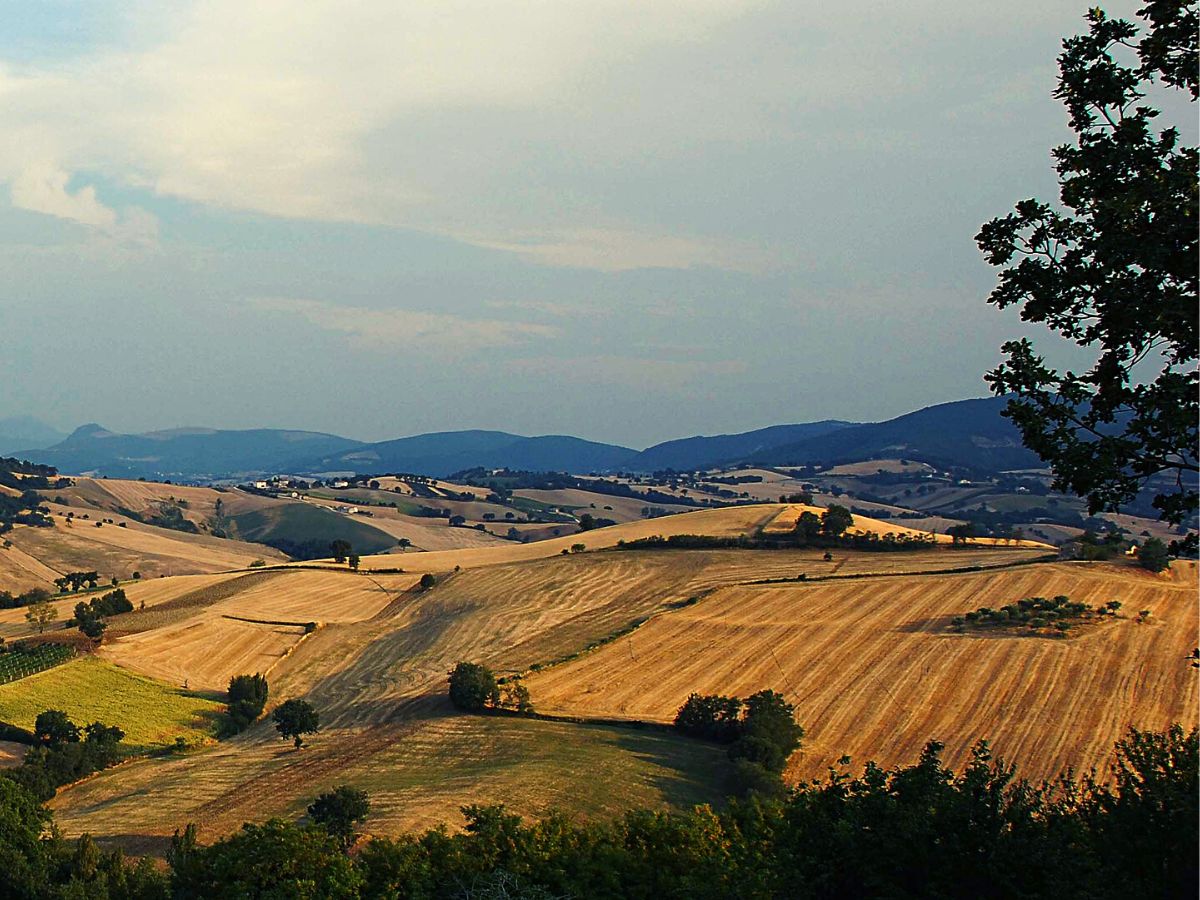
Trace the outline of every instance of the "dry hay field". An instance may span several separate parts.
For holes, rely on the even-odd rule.
[[[788,772],[795,779],[819,776],[843,754],[888,765],[913,762],[926,740],[943,740],[949,765],[962,765],[974,740],[987,737],[996,751],[1032,777],[1051,777],[1067,766],[1104,768],[1114,743],[1129,726],[1160,729],[1175,721],[1197,724],[1197,675],[1184,660],[1197,641],[1196,563],[1176,562],[1171,573],[1157,576],[1124,564],[1050,563],[973,574],[900,576],[806,584],[732,586],[712,593],[697,604],[663,614],[627,636],[577,660],[534,675],[525,681],[540,712],[669,722],[690,692],[746,695],[762,688],[778,689],[792,701],[808,733]],[[1067,638],[949,632],[949,619],[986,604],[995,608],[1025,597],[1062,594],[1096,605],[1119,599],[1124,618],[1081,630]],[[1132,619],[1142,608],[1152,611],[1148,624]]]
[[[588,513],[597,518],[609,518],[619,523],[642,520],[641,510],[649,506],[661,507],[672,513],[686,512],[695,508],[687,505],[651,503],[643,499],[609,495],[574,488],[550,490],[530,489],[518,489],[512,495],[572,511],[576,514]]]
[[[411,554],[386,554],[362,558],[363,569],[405,567],[412,571],[429,572],[449,571],[458,566],[465,568],[535,560],[557,555],[577,543],[582,543],[591,551],[615,546],[619,541],[631,541],[656,535],[697,534],[730,537],[751,533],[777,516],[782,507],[776,505],[753,505],[701,510],[657,519],[636,521],[552,539],[524,544],[509,542],[493,547],[431,552],[417,558]]]
[[[395,510],[384,508],[371,508],[372,516],[360,519],[365,523],[397,539],[405,538],[412,542],[413,551],[433,551],[495,546],[507,543],[504,539],[486,531],[463,527],[449,527],[447,519],[431,519],[405,515]],[[333,509],[337,504],[329,502],[324,504]]]
[[[8,552],[0,550],[0,581],[24,577],[27,587],[44,587],[53,590],[53,578],[67,571],[96,570],[106,579],[114,575],[123,580],[137,570],[146,578],[170,575],[219,572],[245,567],[255,560],[278,562],[288,559],[284,554],[264,545],[217,538],[201,534],[188,534],[138,523],[119,516],[107,516],[115,521],[95,528],[95,517],[88,521],[75,520],[70,526],[57,513],[67,509],[51,503],[54,527],[45,528],[18,526],[5,536],[14,545]],[[35,569],[29,568],[26,557],[34,558],[41,566]]]
[[[201,588],[206,588],[234,577],[227,573],[214,574],[188,575],[121,582],[119,586],[137,608],[144,602],[148,610],[160,604]],[[65,620],[71,618],[76,603],[100,596],[113,588],[109,585],[102,585],[98,590],[55,596],[51,603],[58,616],[48,627],[47,632],[63,629]],[[0,636],[7,638],[27,636],[35,632],[25,618],[26,608],[21,607],[12,609],[0,609]]]
[[[459,659],[479,660],[502,672],[517,672],[560,659],[625,631],[634,621],[676,610],[692,596],[754,578],[788,576],[824,563],[814,551],[748,551],[587,553],[469,569],[447,575],[427,593],[411,590],[417,576],[279,569],[256,572],[217,585],[226,596],[208,606],[182,609],[203,622],[226,613],[252,617],[268,608],[281,619],[324,618],[328,623],[305,638],[270,671],[272,704],[297,695],[314,703],[324,728],[305,751],[292,752],[265,722],[201,755],[140,760],[64,791],[54,800],[57,821],[71,834],[85,830],[110,837],[120,821],[128,846],[158,849],[175,828],[195,820],[206,840],[271,815],[293,813],[326,785],[360,782],[371,787],[374,827],[390,832],[443,821],[455,825],[462,799],[503,799],[521,811],[535,815],[539,793],[584,811],[609,812],[630,801],[666,806],[710,798],[723,766],[720,751],[669,734],[641,735],[618,728],[583,729],[563,723],[481,719],[454,714],[445,698],[445,674]],[[1030,553],[983,550],[958,553],[855,554],[841,562],[858,570],[900,565],[909,570],[942,566],[946,559],[1000,565]],[[113,658],[130,667],[140,664],[136,642],[154,646],[149,632],[114,641]],[[186,631],[163,630],[160,641],[194,657],[195,673],[205,663],[204,641],[185,647]],[[349,612],[334,616],[337,589],[368,592],[338,600]],[[613,772],[610,782],[596,779],[597,773]]]
[[[928,538],[930,533],[884,520],[855,515],[849,533],[856,534],[874,533],[882,536],[891,535]],[[764,527],[764,533],[781,533],[793,530],[799,517],[806,511],[821,516],[825,508],[800,504],[776,505],[778,512]],[[967,542],[974,546],[994,546],[1032,548],[1055,550],[1053,546],[1034,540],[1004,540],[996,538],[971,538]],[[934,534],[935,543],[951,544],[953,540],[948,534]],[[879,504],[866,504],[891,509],[901,509],[898,507],[883,507]]]
[[[356,622],[373,617],[413,586],[413,577],[383,576],[379,579],[337,572],[269,570],[237,576],[202,585],[145,610],[109,620],[112,637],[97,651],[100,656],[130,670],[195,689],[224,691],[232,675],[257,672],[268,673],[292,652],[308,634],[307,622],[317,624]]]

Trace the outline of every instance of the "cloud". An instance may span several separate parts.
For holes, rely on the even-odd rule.
[[[97,201],[94,186],[79,187],[73,194],[67,188],[70,175],[52,165],[43,164],[25,169],[13,181],[11,187],[12,202],[16,207],[66,219],[85,225],[110,229],[116,227],[117,217],[115,211]]]
[[[448,314],[399,309],[378,309],[339,305],[308,299],[284,298],[252,298],[248,304],[258,312],[295,316],[322,330],[346,336],[358,349],[374,350],[393,349],[400,343],[410,350],[451,350],[468,351],[517,345],[558,336],[558,329],[540,324],[469,318]]]
[[[70,221],[86,227],[89,231],[88,253],[109,253],[118,258],[133,249],[151,249],[158,245],[159,221],[153,214],[137,206],[127,206],[119,212],[99,201],[93,185],[81,186],[72,191],[68,188],[71,175],[54,165],[43,163],[26,167],[12,180],[10,191],[11,201],[14,207]]]

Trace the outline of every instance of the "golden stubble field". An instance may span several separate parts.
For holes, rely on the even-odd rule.
[[[1115,742],[1129,726],[1159,730],[1174,721],[1197,724],[1197,672],[1184,660],[1197,641],[1196,563],[1176,562],[1170,574],[1155,575],[1125,564],[1054,563],[972,574],[897,576],[813,584],[741,585],[717,590],[695,605],[656,617],[637,631],[579,660],[533,675],[525,682],[542,712],[669,722],[690,692],[746,695],[767,687],[787,695],[808,733],[788,772],[795,780],[822,775],[843,754],[888,765],[912,761],[930,738],[945,742],[947,762],[961,766],[977,738],[989,738],[994,750],[1032,777],[1052,777],[1067,766],[1104,768]],[[1125,618],[1086,628],[1068,639],[950,632],[949,619],[983,605],[998,607],[1025,597],[1062,594],[1096,605],[1119,599]],[[1152,613],[1146,625],[1133,620],[1143,608]]]
[[[342,783],[369,783],[373,792],[371,829],[389,832],[443,821],[456,824],[462,798],[503,800],[525,815],[543,811],[548,797],[581,798],[582,807],[602,811],[619,807],[623,793],[655,806],[704,796],[693,761],[711,775],[721,767],[721,752],[666,734],[643,746],[628,730],[539,722],[482,719],[454,714],[445,699],[445,674],[464,658],[486,663],[500,672],[517,672],[558,660],[628,628],[636,620],[679,612],[691,597],[750,580],[824,571],[915,571],[955,564],[1000,565],[1034,555],[1027,551],[984,550],[955,552],[848,554],[829,564],[815,551],[743,551],[587,553],[463,570],[447,575],[428,593],[412,590],[416,575],[359,575],[309,570],[275,569],[244,575],[245,591],[232,580],[159,604],[160,625],[112,643],[109,659],[143,671],[161,659],[192,660],[173,677],[206,678],[210,642],[190,638],[186,623],[197,629],[225,627],[218,621],[227,614],[327,622],[277,661],[270,676],[272,704],[299,695],[319,709],[325,729],[304,752],[292,752],[265,721],[238,738],[197,756],[136,761],[64,791],[54,802],[57,820],[70,834],[86,830],[152,849],[176,828],[195,820],[206,839],[233,830],[244,821],[297,812],[318,791]],[[593,771],[625,772],[630,785],[595,782]],[[217,592],[210,606],[188,606],[206,590]],[[449,741],[441,755],[403,749],[437,745]]]

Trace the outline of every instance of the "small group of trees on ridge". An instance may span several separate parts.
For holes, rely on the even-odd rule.
[[[81,601],[75,605],[73,622],[82,633],[97,643],[101,641],[107,626],[106,618],[134,610],[133,604],[128,599],[123,589],[118,588],[99,597],[93,598],[88,602]]]

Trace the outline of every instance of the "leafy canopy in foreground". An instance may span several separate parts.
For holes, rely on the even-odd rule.
[[[1153,503],[1163,519],[1177,525],[1191,519],[1197,511],[1198,380],[1197,375],[1197,148],[1182,145],[1177,128],[1155,126],[1160,112],[1143,101],[1153,85],[1197,99],[1197,3],[1151,0],[1138,13],[1149,25],[1140,38],[1137,26],[1094,9],[1088,13],[1089,33],[1064,40],[1056,96],[1066,104],[1076,141],[1053,150],[1060,183],[1060,206],[1029,199],[1017,204],[1014,212],[986,223],[975,239],[990,264],[1004,268],[988,301],[1001,309],[1018,305],[1024,321],[1041,323],[1097,354],[1093,368],[1082,374],[1052,370],[1027,339],[1005,342],[1006,361],[986,377],[996,394],[1014,394],[1005,413],[1021,431],[1025,443],[1055,469],[1055,487],[1086,497],[1092,514],[1130,502],[1149,481],[1156,494]]]

